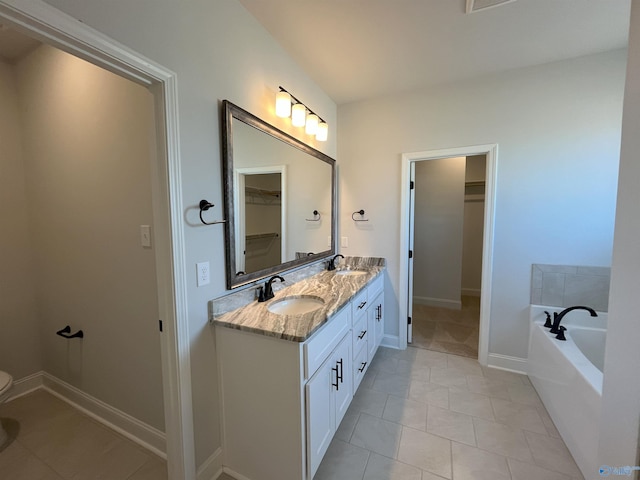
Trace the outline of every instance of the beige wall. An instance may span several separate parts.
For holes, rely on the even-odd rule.
[[[470,295],[479,296],[481,288],[482,258],[484,221],[484,202],[483,195],[477,194],[478,187],[470,187],[470,195],[465,194],[463,238],[462,269],[462,293]],[[485,182],[486,159],[484,155],[467,157],[465,175],[465,182]]]
[[[146,89],[51,47],[41,46],[15,66],[24,142],[24,160],[34,267],[31,282],[35,289],[44,370],[109,404],[161,430],[164,424],[154,251],[140,247],[139,225],[152,225],[150,168],[154,150],[152,97]],[[69,323],[73,331],[81,328],[86,336],[82,341],[61,339],[54,333]]]
[[[414,256],[413,295],[414,303],[457,309],[461,307],[461,289],[464,207],[465,157],[456,157],[415,162]]]
[[[35,284],[32,275],[32,252],[29,234],[29,216],[22,147],[22,135],[18,123],[19,107],[16,94],[16,84],[13,67],[0,61],[0,218],[2,223],[0,239],[0,369],[10,373],[16,380],[37,372],[42,368],[39,332],[35,300]]]
[[[207,302],[225,293],[225,271],[224,238],[222,226],[203,226],[199,223],[197,205],[204,197],[217,206],[211,213],[212,218],[220,218],[224,184],[221,180],[219,101],[226,99],[281,128],[335,158],[337,146],[336,131],[337,109],[335,104],[283,50],[267,32],[236,0],[222,1],[198,0],[179,2],[172,0],[46,0],[50,4],[176,73],[178,86],[179,134],[185,224],[184,228],[192,382],[197,466],[201,465],[221,446],[215,345],[212,329],[208,322]],[[329,140],[323,143],[315,142],[300,129],[290,127],[288,119],[278,119],[274,113],[274,97],[280,84],[315,110],[329,124]],[[196,287],[195,263],[209,260],[212,274],[210,286]]]

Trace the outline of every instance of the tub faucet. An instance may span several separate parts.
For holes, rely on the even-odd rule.
[[[343,258],[344,260],[344,256],[340,254],[336,254],[331,260],[330,258],[327,268],[327,270],[332,271],[336,269],[335,262],[338,257]]]
[[[282,282],[286,281],[281,276],[275,275],[265,282],[264,289],[264,293],[261,292],[258,301],[263,302],[274,298],[274,294],[273,292],[272,285],[273,281],[278,280]]]
[[[592,308],[584,306],[573,306],[568,308],[567,308],[560,312],[561,313],[554,312],[554,319],[553,324],[551,328],[550,333],[555,334],[560,334],[561,332],[560,327],[560,323],[563,317],[569,312],[573,310],[579,309],[586,310],[590,312],[591,317],[597,317],[597,313]]]

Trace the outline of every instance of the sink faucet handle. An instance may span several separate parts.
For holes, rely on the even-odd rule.
[[[264,302],[265,300],[264,292],[264,288],[261,286],[257,289],[258,297],[258,302]]]
[[[549,328],[553,327],[552,326],[552,323],[550,314],[548,311],[544,311],[544,312],[546,315],[546,320],[544,326],[544,327]]]

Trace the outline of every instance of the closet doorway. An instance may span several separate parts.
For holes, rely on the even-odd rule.
[[[401,288],[400,301],[400,321],[399,348],[410,345],[477,358],[482,365],[487,363],[490,310],[496,163],[497,144],[403,154],[403,184],[401,230],[401,258],[400,285],[407,288]]]
[[[482,243],[486,155],[477,156],[445,158],[419,162],[415,162],[413,178],[415,192],[413,206],[414,235],[413,240],[413,295],[411,300],[412,323],[409,327],[410,343],[415,347],[474,358],[478,356],[482,255]]]

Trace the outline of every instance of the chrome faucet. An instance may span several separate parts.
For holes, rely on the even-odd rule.
[[[586,310],[590,312],[591,317],[598,317],[597,313],[592,308],[584,306],[572,306],[561,311],[560,313],[554,312],[554,319],[553,323],[551,327],[550,333],[558,335],[557,339],[561,340],[565,340],[564,336],[564,332],[566,328],[559,325],[565,315],[569,312],[573,310],[579,309]]]
[[[335,262],[338,257],[343,258],[344,260],[344,256],[340,254],[336,254],[331,260],[330,258],[327,268],[328,271],[332,271],[336,269]]]
[[[274,295],[272,285],[273,281],[280,280],[280,282],[285,282],[284,278],[278,275],[275,275],[265,282],[264,289],[264,293],[261,292],[259,297],[258,302],[263,302],[274,298]]]

